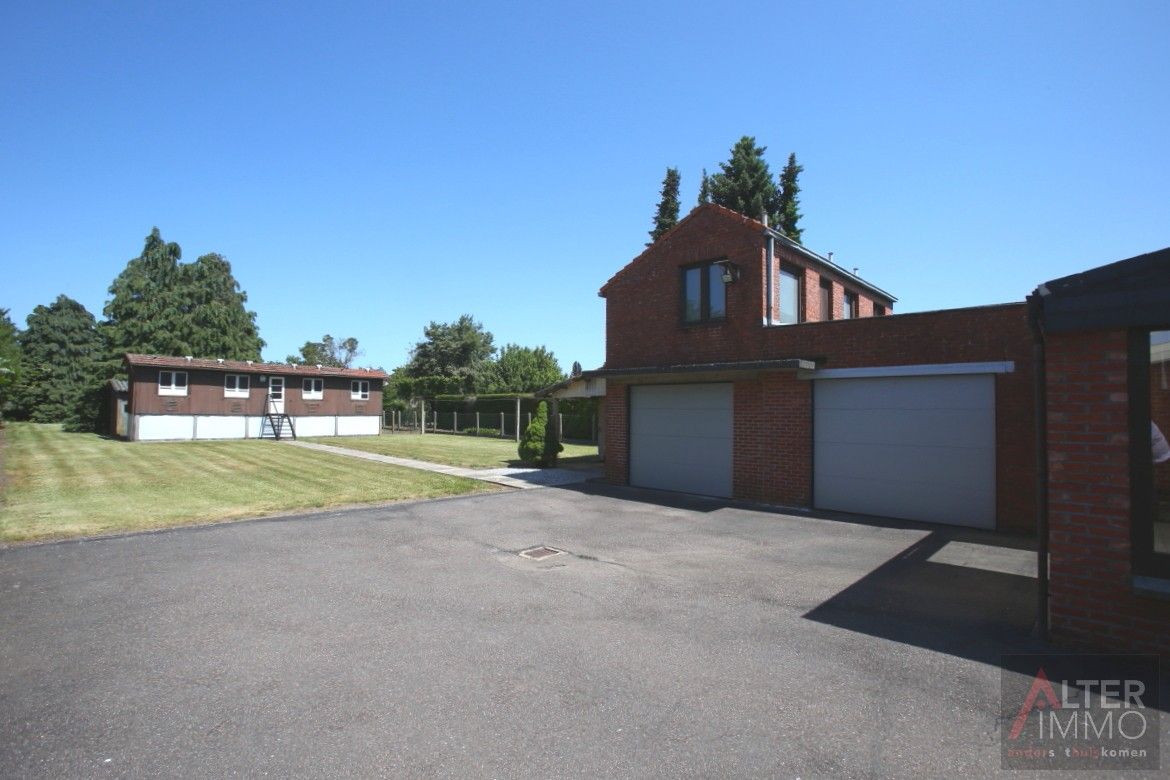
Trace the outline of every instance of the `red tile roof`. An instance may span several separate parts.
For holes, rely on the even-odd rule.
[[[340,368],[323,366],[231,360],[131,354],[126,354],[124,359],[127,365],[134,367],[142,366],[175,369],[193,369],[212,370],[236,373],[315,376],[336,376],[367,379],[388,379],[387,373],[380,369],[350,368]]]

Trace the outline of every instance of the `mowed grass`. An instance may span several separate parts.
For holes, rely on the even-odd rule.
[[[514,440],[444,434],[396,433],[365,437],[332,437],[307,439],[316,442],[381,454],[468,468],[498,468],[524,465],[518,458],[517,445]],[[558,461],[563,465],[570,465],[598,460],[598,446],[566,443]]]
[[[264,441],[132,443],[106,439],[90,434],[63,433],[58,426],[12,423],[3,431],[5,484],[0,500],[0,543],[137,530],[255,516],[295,510],[463,494],[494,489],[486,483],[370,462]]]

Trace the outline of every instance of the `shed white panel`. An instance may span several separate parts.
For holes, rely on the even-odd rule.
[[[995,401],[993,375],[960,375],[817,380],[815,384],[814,441],[814,503],[821,508],[947,524],[991,528],[995,527]]]
[[[337,416],[337,435],[342,436],[367,435],[379,435],[381,427],[381,416]]]
[[[336,432],[336,416],[296,416],[293,420],[297,437],[316,437],[321,436],[325,437],[334,436]]]
[[[630,484],[637,486],[723,497],[732,495],[732,434],[733,396],[731,383],[710,384],[633,386],[630,391]]]
[[[241,439],[245,437],[246,427],[246,419],[242,416],[230,416],[218,415],[216,416],[200,416],[196,417],[195,438],[200,439]]]
[[[135,415],[136,439],[142,441],[173,440],[191,440],[194,435],[194,417],[190,415]]]

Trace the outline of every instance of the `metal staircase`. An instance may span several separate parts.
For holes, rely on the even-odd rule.
[[[264,413],[261,421],[260,438],[271,438],[278,441],[284,436],[290,436],[293,440],[297,438],[292,418],[282,410],[277,412],[270,391],[266,396],[264,404]]]

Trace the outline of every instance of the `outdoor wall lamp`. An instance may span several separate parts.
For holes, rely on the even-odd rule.
[[[739,267],[733,263],[725,261],[718,264],[722,266],[722,280],[725,284],[729,284],[738,280],[739,276]]]

